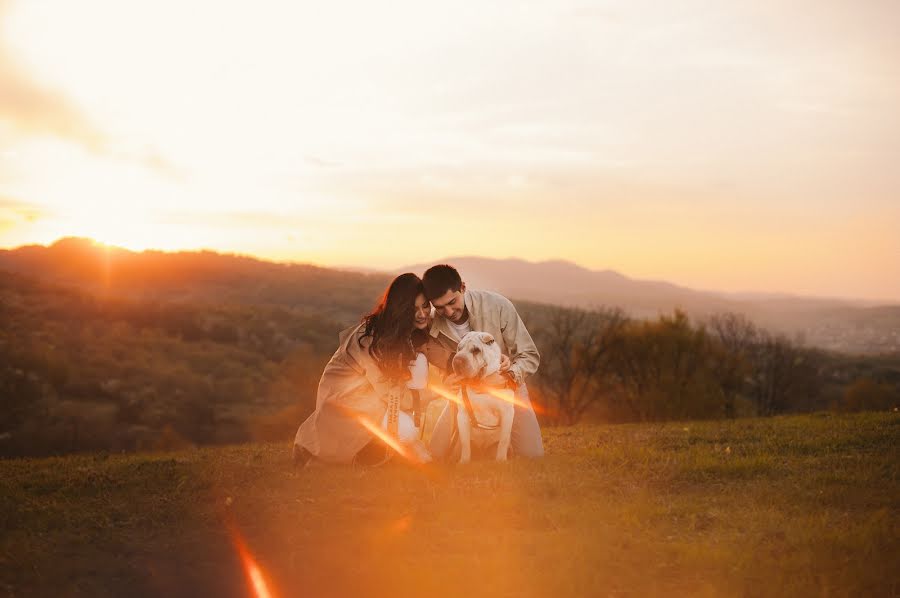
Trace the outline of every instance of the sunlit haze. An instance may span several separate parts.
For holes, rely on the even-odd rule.
[[[584,266],[706,289],[761,291],[900,301],[900,3],[890,0],[622,2],[269,2],[0,0],[0,247],[13,247],[76,235],[134,249],[212,249],[286,261],[388,269],[454,255],[570,260]]]

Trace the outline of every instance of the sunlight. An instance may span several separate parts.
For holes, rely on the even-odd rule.
[[[401,534],[410,530],[413,518],[411,514],[406,514],[392,522],[389,526],[389,530],[395,534]]]
[[[150,215],[111,211],[98,211],[93,214],[76,216],[49,228],[55,229],[54,238],[70,236],[87,237],[102,245],[121,247],[133,251],[141,251],[152,249],[174,251],[196,247],[196,236],[192,238],[189,231],[157,225],[151,222]]]
[[[512,390],[499,388],[486,388],[480,390],[504,401],[525,409],[531,408],[537,413],[544,413],[543,409],[538,405],[534,404],[530,404],[518,398]],[[464,403],[458,394],[441,385],[432,383],[428,387],[440,396],[463,407]],[[473,393],[476,390],[472,389]]]
[[[358,415],[356,418],[358,422],[370,432],[382,441],[402,457],[414,463],[421,463],[420,459],[402,443],[363,415]]]
[[[259,566],[250,553],[243,539],[237,529],[231,526],[231,530],[232,540],[238,553],[252,592],[255,598],[273,598],[274,595],[270,589]]]
[[[430,389],[440,396],[463,407],[464,404],[461,398],[454,392],[441,385],[434,383],[428,385]]]
[[[526,409],[532,408],[537,413],[543,413],[543,409],[540,406],[533,403],[530,404],[517,397],[513,391],[509,389],[493,388],[484,389],[488,394],[519,407]]]
[[[879,3],[858,20],[850,3],[827,14],[813,36],[805,9],[790,6],[762,15],[737,2],[697,6],[697,16],[625,2],[607,12],[586,9],[574,0],[511,7],[405,2],[390,8],[360,1],[337,5],[279,2],[256,5],[193,0],[187,2],[119,3],[102,0],[29,2],[14,0],[0,5],[0,247],[53,242],[64,236],[87,236],[131,249],[208,249],[324,265],[388,269],[456,255],[571,261],[585,267],[708,289],[838,295],[894,300],[900,292],[896,263],[897,184],[889,159],[898,128],[892,43],[893,3]],[[662,102],[649,89],[671,90]],[[832,53],[846,62],[828,69]],[[758,46],[760,30],[772,37]]]

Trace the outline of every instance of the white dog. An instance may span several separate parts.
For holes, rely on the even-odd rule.
[[[504,389],[495,389],[493,393],[476,391],[465,387],[460,392],[468,395],[471,411],[464,403],[458,407],[457,424],[461,450],[459,463],[468,463],[471,459],[472,444],[478,447],[486,447],[497,441],[496,461],[506,461],[509,446],[514,413],[514,406],[511,400],[506,400],[495,395],[505,393],[512,397],[511,391]],[[457,375],[464,379],[463,384],[476,384],[500,369],[501,353],[499,345],[490,333],[473,331],[465,335],[458,344],[457,351],[452,360],[452,368]]]

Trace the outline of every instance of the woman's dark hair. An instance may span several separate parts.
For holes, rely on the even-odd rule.
[[[411,336],[414,330],[415,302],[418,295],[424,295],[424,289],[421,279],[413,273],[406,273],[400,275],[393,280],[372,312],[363,317],[364,333],[359,339],[360,345],[365,337],[372,337],[368,351],[385,375],[390,379],[397,380],[408,376],[408,364],[415,356]]]

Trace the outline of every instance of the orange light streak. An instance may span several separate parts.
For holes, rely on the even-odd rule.
[[[396,534],[401,534],[409,530],[412,522],[412,516],[408,514],[396,520],[390,525],[390,530]]]
[[[239,556],[252,591],[255,598],[273,598],[273,594],[269,589],[262,572],[260,568],[248,550],[244,541],[240,534],[235,527],[231,526],[232,539]]]
[[[429,388],[437,394],[442,397],[455,403],[459,405],[463,405],[463,401],[457,394],[442,386],[441,385],[432,383],[433,384],[429,384]]]
[[[538,405],[530,404],[515,396],[515,394],[512,390],[500,388],[484,388],[478,389],[472,388],[472,392],[484,392],[517,406],[527,409],[532,409],[537,413],[543,413],[543,410]],[[457,394],[438,384],[430,384],[429,388],[442,397],[462,406],[464,405],[463,400]]]
[[[245,568],[251,581],[255,593],[258,598],[272,598],[261,572],[254,562],[251,561],[245,564]]]
[[[517,406],[527,409],[533,409],[536,413],[540,413],[543,411],[536,405],[530,404],[515,396],[515,394],[512,390],[506,389],[489,388],[484,389],[488,394]]]
[[[420,462],[417,456],[390,434],[364,416],[360,415],[356,417],[359,422],[364,427],[370,432],[381,440],[397,453],[401,456],[408,460],[416,463]]]

